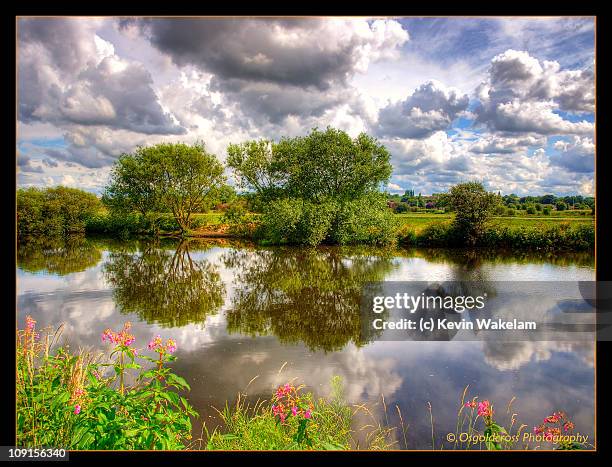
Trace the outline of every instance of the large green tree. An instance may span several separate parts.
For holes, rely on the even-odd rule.
[[[392,172],[389,151],[374,138],[362,133],[353,139],[346,132],[328,127],[324,132],[314,128],[307,136],[281,139],[278,143],[264,140],[229,145],[227,162],[237,176],[244,187],[251,189],[266,198],[294,197],[317,203],[330,199],[341,200],[355,199],[369,192],[376,191],[380,184],[387,182]]]
[[[144,214],[151,212],[171,212],[183,232],[191,227],[192,214],[206,209],[211,205],[225,181],[223,166],[214,155],[207,152],[203,143],[189,145],[182,143],[162,143],[149,147],[139,147],[133,153],[122,155],[117,161],[111,172],[111,181],[104,193],[103,200],[109,208],[119,210],[138,211]]]

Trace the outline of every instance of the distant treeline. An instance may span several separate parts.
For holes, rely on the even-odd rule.
[[[571,209],[582,210],[590,210],[594,211],[595,201],[595,197],[585,197],[581,195],[560,196],[556,196],[552,194],[547,194],[539,196],[526,196],[520,197],[515,194],[510,194],[501,196],[501,202],[496,213],[498,215],[513,214],[507,210],[522,211],[526,211],[527,214],[534,214],[540,212],[544,214],[550,214],[551,210],[563,211]],[[396,213],[400,213],[419,210],[419,208],[430,209],[445,209],[440,202],[443,197],[443,193],[435,193],[431,195],[415,195],[413,190],[406,190],[404,195],[387,193],[388,204]]]

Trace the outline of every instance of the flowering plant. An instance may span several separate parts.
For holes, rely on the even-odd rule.
[[[173,373],[163,364],[176,358],[171,354],[177,350],[177,344],[171,339],[154,338],[149,349],[157,353],[158,359],[143,355],[134,346],[136,339],[131,332],[131,324],[127,322],[119,332],[107,328],[102,334],[102,341],[113,345],[110,355],[114,361],[110,363],[98,363],[98,358],[82,352],[76,355],[71,354],[66,345],[51,353],[50,332],[43,340],[36,337],[36,321],[28,317],[24,330],[18,330],[17,353],[18,358],[17,377],[17,438],[19,446],[30,447],[54,446],[69,449],[185,449],[185,440],[191,439],[191,417],[198,415],[179,391],[190,389],[186,381]],[[124,374],[127,369],[140,370],[133,384],[126,384]],[[136,357],[156,363],[152,369],[146,371],[135,361]],[[104,366],[115,368],[115,377],[110,377],[102,371]]]
[[[299,393],[303,386],[296,387],[289,383],[278,387],[272,398],[272,404],[271,408],[278,424],[287,424],[290,419],[296,420],[298,425],[297,430],[293,438],[298,444],[304,443],[312,447],[312,440],[307,432],[308,422],[312,419],[314,406],[313,402]]]
[[[503,435],[508,435],[507,430],[502,426],[495,422],[493,418],[494,412],[493,406],[489,400],[485,400],[477,402],[475,397],[473,400],[464,404],[465,407],[472,409],[472,417],[475,410],[477,415],[476,419],[480,418],[484,421],[485,427],[484,433],[485,439],[485,444],[488,450],[499,450],[504,449],[500,440]]]
[[[542,424],[536,426],[533,430],[535,434],[542,434],[545,440],[557,445],[557,449],[562,450],[571,450],[580,449],[581,445],[577,442],[567,441],[568,438],[562,437],[562,434],[571,435],[575,427],[573,422],[567,418],[566,414],[562,411],[558,411],[544,418]]]

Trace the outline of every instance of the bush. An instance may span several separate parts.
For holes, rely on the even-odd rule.
[[[246,236],[254,233],[256,226],[254,216],[247,211],[246,202],[234,202],[229,205],[221,219],[221,223],[227,224],[231,234],[239,236]]]
[[[343,204],[334,221],[330,237],[333,243],[346,244],[364,243],[374,245],[388,245],[396,242],[397,220],[392,213],[386,207],[384,197],[373,194]]]
[[[508,208],[506,211],[506,216],[512,217],[515,216],[516,213],[514,209],[512,208]]]
[[[448,194],[444,196],[445,200],[452,207],[456,214],[453,222],[456,233],[462,237],[467,245],[473,245],[477,243],[479,239],[483,234],[487,222],[501,201],[501,197],[495,193],[487,192],[482,184],[477,182],[468,182],[455,185],[450,189]]]
[[[84,233],[87,220],[99,212],[102,208],[102,204],[94,194],[77,189],[59,186],[45,189],[31,188],[17,190],[17,229],[19,237],[30,236],[64,236],[77,233]]]
[[[112,213],[107,214],[98,214],[89,218],[86,223],[86,232],[90,233],[117,236],[122,238],[126,238],[133,235],[148,233],[152,233],[151,224],[145,217],[137,213],[128,213],[124,214]]]
[[[551,208],[549,207],[544,207],[542,213],[543,211],[543,214],[548,216],[549,215],[551,214]]]
[[[563,223],[558,225],[554,225],[546,229],[536,229],[523,227],[519,228],[499,227],[491,228],[487,230],[482,240],[482,246],[499,247],[514,249],[559,250],[585,250],[594,248],[595,234],[593,225],[580,225],[576,227],[572,227],[567,223]]]
[[[17,407],[17,445],[28,448],[52,447],[77,450],[96,449],[114,450],[159,449],[184,449],[191,436],[191,417],[197,414],[180,392],[190,389],[184,379],[174,374],[164,365],[176,359],[172,354],[177,348],[172,338],[163,343],[159,336],[151,341],[148,346],[157,358],[137,354],[133,345],[135,338],[129,333],[131,325],[127,322],[122,331],[114,332],[109,329],[102,334],[102,339],[112,343],[114,360],[108,364],[97,363],[96,359],[83,354],[73,355],[64,347],[52,352],[51,343],[58,337],[49,330],[42,338],[35,328],[36,322],[27,316],[25,329],[17,331],[17,364],[16,385]],[[124,378],[127,370],[139,372],[132,387],[125,384]],[[146,370],[136,363],[137,358],[149,361],[153,369]],[[107,366],[115,370],[109,375],[105,375]]]
[[[348,244],[362,243],[374,245],[387,245],[395,242],[397,224],[393,212],[389,210],[383,195],[371,195],[342,203],[331,200],[315,203],[296,198],[286,198],[269,202],[265,207],[262,217],[262,236],[266,242],[274,244],[300,244],[314,246],[321,243]]]
[[[536,214],[536,211],[535,207],[531,206],[527,208],[526,213],[529,214]]]
[[[269,242],[274,244],[293,243],[297,243],[298,231],[298,226],[303,214],[304,201],[300,199],[290,198],[284,198],[271,201],[264,206],[262,217],[262,229],[264,238]]]
[[[452,222],[441,222],[431,224],[424,228],[417,237],[416,242],[418,246],[445,247],[459,245],[459,236]]]

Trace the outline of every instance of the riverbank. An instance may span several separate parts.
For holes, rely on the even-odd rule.
[[[579,251],[595,250],[595,225],[592,217],[578,215],[562,217],[555,216],[547,218],[534,216],[512,217],[495,217],[490,220],[475,244],[467,245],[462,237],[454,230],[453,217],[447,214],[429,215],[418,214],[410,215],[394,215],[395,227],[394,237],[398,245],[426,247],[477,247],[500,248],[516,250]],[[181,231],[170,215],[160,215],[153,221],[134,214],[120,217],[107,214],[96,216],[88,220],[85,227],[88,234],[98,234],[123,238],[138,236],[152,236],[178,238],[206,238],[247,239],[255,242],[270,243],[261,233],[261,224],[256,214],[250,214],[249,222],[226,223],[221,213],[195,214],[192,228],[186,231]]]

